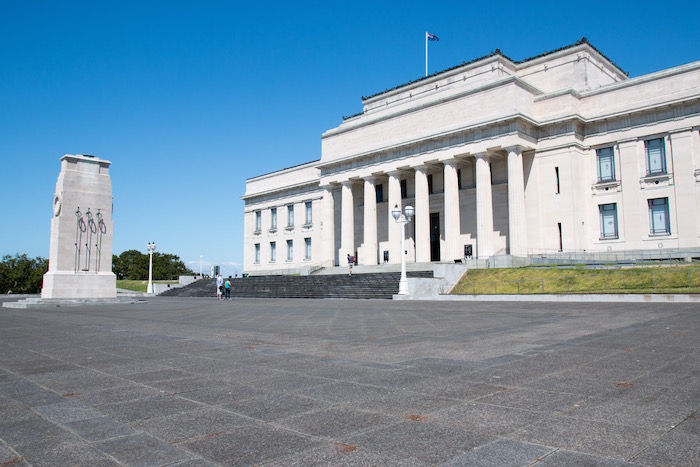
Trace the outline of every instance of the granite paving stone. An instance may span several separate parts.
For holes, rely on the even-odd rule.
[[[292,429],[299,432],[319,437],[325,437],[337,439],[372,428],[376,428],[397,423],[402,419],[395,416],[388,416],[380,413],[343,407],[332,407],[327,409],[311,412],[282,420],[278,424]]]
[[[545,467],[639,467],[644,464],[637,464],[632,462],[617,460],[599,456],[595,456],[566,450],[557,450],[539,460],[536,465],[538,467],[542,466]]]
[[[58,424],[63,424],[74,421],[100,417],[102,414],[92,409],[73,402],[66,401],[52,404],[34,407],[33,410],[37,413],[51,421]]]
[[[191,411],[179,413],[167,416],[150,418],[132,423],[135,429],[147,432],[152,435],[169,443],[177,443],[192,439],[214,435],[218,433],[229,431],[237,427],[251,423],[250,419],[219,408],[203,408]]]
[[[201,404],[181,398],[182,397],[164,395],[164,396],[151,397],[104,405],[100,409],[101,412],[123,422],[130,422],[160,416],[170,415],[200,408]]]
[[[142,433],[138,433],[133,435],[112,439],[94,444],[95,446],[124,464],[130,465],[149,466],[157,466],[166,465],[180,461],[191,459],[193,456],[187,452],[177,448],[149,435]]]
[[[295,394],[287,394],[274,392],[263,396],[255,397],[220,406],[227,410],[241,414],[254,419],[270,422],[279,420],[291,416],[310,411],[324,408],[332,405],[329,402]]]
[[[427,421],[414,421],[408,420],[386,427],[364,432],[363,434],[341,438],[340,441],[346,444],[356,445],[361,449],[368,448],[376,451],[385,450],[414,458],[433,465],[443,463],[476,447],[491,441],[490,437],[480,433],[476,433],[444,426]]]
[[[508,437],[536,444],[560,447],[564,449],[619,460],[628,460],[653,443],[666,431],[660,427],[653,429],[600,421],[590,421],[571,417],[555,416],[530,425],[517,431]]]
[[[700,436],[689,434],[679,430],[672,430],[656,441],[631,460],[644,465],[683,466],[696,466],[700,465]]]
[[[506,439],[498,439],[487,444],[478,447],[464,454],[458,456],[443,464],[447,467],[466,466],[474,467],[511,466],[525,466],[533,464],[540,465],[541,458],[555,451],[555,448]]]
[[[250,465],[262,463],[314,448],[322,444],[321,441],[302,436],[291,431],[276,428],[272,426],[248,425],[224,433],[217,434],[184,444],[187,449],[207,459],[224,465],[237,466]]]
[[[102,466],[119,466],[120,464],[102,451],[89,443],[73,438],[67,439],[50,439],[20,447],[19,452],[22,456],[30,465],[37,466],[64,466],[79,465]]]
[[[93,418],[78,420],[65,423],[65,427],[81,438],[88,441],[102,441],[110,439],[134,434],[134,430],[129,426],[114,420],[109,417],[98,417]]]

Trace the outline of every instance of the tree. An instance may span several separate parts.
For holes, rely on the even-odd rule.
[[[20,255],[19,252],[16,256],[4,255],[0,264],[0,293],[5,294],[9,291],[13,293],[31,294],[40,293],[43,285],[43,276],[48,270],[48,260],[40,257],[30,258],[25,254]]]
[[[113,271],[118,279],[141,280],[148,280],[149,255],[135,250],[127,250],[119,256],[113,255]],[[155,252],[153,255],[153,280],[161,280],[174,279],[181,275],[192,275],[194,274],[180,259],[177,255]]]

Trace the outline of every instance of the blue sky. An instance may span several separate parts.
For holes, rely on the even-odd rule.
[[[201,254],[206,272],[210,264],[222,264],[224,274],[243,271],[243,195],[247,178],[320,158],[321,133],[340,124],[343,116],[361,112],[361,98],[424,76],[425,30],[441,38],[430,44],[430,73],[488,54],[497,48],[516,61],[574,43],[583,36],[632,77],[700,60],[700,6],[696,1],[656,2],[473,2],[469,1],[237,2],[128,2],[45,2],[0,0],[0,255],[21,253],[48,258],[52,202],[62,154],[91,154],[111,161],[114,207],[114,254],[133,248],[146,252],[146,243],[156,241],[159,251],[176,254],[198,271]]]

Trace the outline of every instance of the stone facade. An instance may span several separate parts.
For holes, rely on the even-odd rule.
[[[247,273],[293,271],[308,267],[342,265],[347,254],[356,254],[360,264],[399,263],[401,230],[390,214],[394,206],[414,205],[415,217],[407,227],[407,261],[452,261],[463,258],[469,245],[475,259],[507,254],[518,256],[551,252],[618,251],[700,247],[700,61],[631,79],[584,39],[576,44],[517,63],[499,52],[363,99],[363,112],[322,134],[322,159],[246,180],[244,267]],[[287,209],[294,209],[294,218],[288,226]],[[307,206],[311,206],[310,222],[305,222]]]
[[[116,278],[112,270],[113,225],[112,218],[112,188],[109,173],[110,162],[92,156],[78,155],[64,155],[61,159],[61,169],[58,179],[53,204],[53,217],[51,223],[49,270],[43,277],[42,299],[102,298],[116,298]]]

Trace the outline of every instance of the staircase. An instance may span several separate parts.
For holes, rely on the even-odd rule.
[[[256,276],[231,279],[231,298],[238,297],[271,298],[334,298],[357,299],[391,299],[398,291],[398,284],[401,274],[397,272],[382,273],[318,275],[301,276],[281,275]],[[215,279],[203,279],[181,288],[171,289],[160,295],[167,296],[194,297],[216,297]],[[432,271],[416,271],[407,273],[407,277],[432,277]]]

